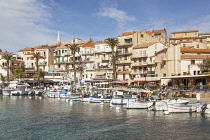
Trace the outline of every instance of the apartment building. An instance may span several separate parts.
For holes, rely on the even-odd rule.
[[[103,41],[99,42],[95,42],[95,50],[94,54],[95,54],[94,60],[95,75],[93,79],[93,81],[98,82],[96,83],[100,83],[111,82],[113,79],[113,73],[112,58],[112,54],[111,47]]]
[[[152,72],[151,63],[150,65],[146,65],[148,56],[147,55],[147,49],[141,49],[141,51],[142,56],[137,56],[140,52],[135,52],[134,50],[135,46],[137,50],[142,45],[147,47],[144,48],[148,48],[148,45],[152,42],[152,44],[156,44],[153,42],[159,42],[163,44],[166,44],[167,42],[167,34],[166,29],[164,29],[162,30],[140,31],[128,32],[123,33],[117,37],[119,41],[119,43],[117,47],[117,51],[119,52],[118,57],[119,57],[118,60],[117,66],[118,64],[117,75],[119,80],[129,80],[133,79],[136,74],[139,74],[135,72],[137,72],[137,67],[141,72],[144,70],[151,69]],[[151,57],[155,55],[154,51],[152,51],[154,55],[150,55],[150,59],[148,60],[150,60],[154,59]],[[133,59],[136,62],[132,63]],[[137,64],[137,59],[139,59]],[[141,60],[141,63],[138,63],[140,62]]]
[[[209,49],[210,47],[210,32],[206,33],[199,33],[199,35],[198,33],[199,37],[206,37],[207,41],[206,39],[207,42],[206,45],[207,43],[207,49]]]
[[[185,31],[171,32],[172,36],[169,40],[170,42],[170,46],[176,44],[180,44],[182,48],[183,47],[190,46],[194,46],[199,49],[207,49],[208,45],[207,47],[207,37],[203,35],[203,36],[201,35],[199,36],[198,30],[188,30],[190,31]]]
[[[55,49],[54,54],[54,65],[53,69],[50,70],[51,73],[57,73],[57,75],[60,75],[62,80],[65,81],[73,81],[74,74],[73,69],[73,55],[68,47],[69,45],[74,43],[77,44],[80,49],[81,50],[83,46],[88,45],[86,44],[92,43],[92,39],[87,40],[83,41],[81,39],[77,38],[73,38],[70,42],[63,42]],[[81,77],[83,76],[78,74],[80,73],[80,72],[78,68],[79,67],[83,64],[82,59],[82,55],[80,51],[75,53],[75,63],[77,70],[78,78]],[[57,81],[60,80],[58,77]],[[56,80],[55,78],[54,81]],[[77,81],[79,81],[78,79]]]

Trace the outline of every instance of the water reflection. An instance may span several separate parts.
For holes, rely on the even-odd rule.
[[[163,115],[163,111],[149,111],[145,109],[126,109],[125,106],[120,106],[120,109],[116,109],[117,106],[109,107],[109,104],[87,103],[67,101],[63,99],[58,100],[58,99],[43,97],[45,98],[33,97],[29,98],[29,96],[22,97],[14,96],[0,96],[0,107],[1,112],[0,117],[0,121],[1,125],[0,130],[0,137],[3,139],[66,139],[139,139],[141,136],[141,139],[178,139],[177,135],[183,139],[194,139],[195,137],[199,139],[207,139],[210,135],[207,128],[209,127],[210,123],[208,120],[209,116],[205,114],[196,115],[198,113],[176,113],[167,115]]]

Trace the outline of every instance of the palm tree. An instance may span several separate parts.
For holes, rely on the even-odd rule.
[[[19,79],[25,77],[26,75],[23,71],[22,69],[15,69],[14,72],[14,77],[17,78],[18,76]]]
[[[77,46],[80,44],[76,44],[75,43],[71,44],[67,44],[66,46],[70,49],[72,54],[73,54],[73,62],[74,76],[74,83],[76,86],[76,75],[75,62],[75,56],[76,52],[79,52],[80,50],[81,49]]]
[[[12,55],[7,53],[8,54],[4,54],[2,57],[2,59],[6,60],[7,72],[7,81],[9,81],[9,77],[10,63],[11,59],[12,61],[13,56]]]
[[[42,55],[38,52],[37,52],[33,54],[33,56],[35,59],[36,70],[38,73],[39,67],[39,60],[45,57],[41,56]]]
[[[2,85],[4,88],[5,85],[6,77],[3,76],[1,72],[0,77],[1,82],[2,80]]]
[[[118,44],[119,43],[118,39],[114,38],[109,38],[105,39],[105,42],[111,47],[112,55],[112,59],[113,73],[113,79],[115,82],[116,78],[116,62],[118,58],[117,57],[117,48],[115,51],[115,48]]]
[[[40,69],[35,73],[34,77],[37,77],[38,79],[38,86],[40,86],[40,79],[41,77],[44,81],[44,77],[46,74],[46,72],[41,69]]]

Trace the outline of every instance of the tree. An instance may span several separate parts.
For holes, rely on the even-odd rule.
[[[39,87],[40,85],[40,78],[42,78],[44,82],[44,77],[46,74],[46,72],[41,69],[40,69],[35,73],[34,77],[37,77],[38,85]]]
[[[22,69],[15,69],[14,72],[14,78],[17,78],[17,76],[20,80],[20,78],[24,78],[26,75],[23,71]]]
[[[10,67],[10,61],[12,60],[13,56],[12,55],[7,53],[8,54],[4,54],[2,57],[2,59],[6,60],[7,74],[7,81],[11,81],[10,80],[9,78],[11,77],[9,77]]]
[[[198,64],[198,66],[203,74],[204,71],[205,72],[209,72],[210,70],[210,58],[207,58],[203,60],[203,63]]]
[[[80,83],[81,85],[82,76],[85,71],[86,67],[85,63],[84,63],[81,61],[80,60],[78,67],[77,65],[78,72],[79,71],[80,79]]]
[[[0,77],[1,82],[2,80],[2,85],[4,88],[5,85],[6,77],[3,76],[1,72]]]
[[[75,56],[76,52],[80,52],[80,48],[77,46],[80,44],[76,44],[75,43],[71,44],[68,44],[66,45],[70,50],[73,55],[73,62],[74,76],[74,83],[76,86],[76,73],[75,60]]]
[[[42,55],[38,52],[37,52],[33,54],[33,56],[35,59],[36,70],[38,73],[39,67],[39,60],[45,57],[41,56]]]
[[[112,55],[112,59],[113,73],[113,77],[114,81],[115,81],[117,77],[116,76],[116,62],[118,58],[117,53],[118,55],[116,46],[120,43],[119,42],[118,39],[114,38],[108,38],[104,40],[106,41],[105,42],[111,47]],[[116,48],[116,51],[115,49]]]

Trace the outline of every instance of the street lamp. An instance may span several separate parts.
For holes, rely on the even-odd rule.
[[[146,67],[144,74],[145,79],[144,86],[145,90],[147,85],[146,84],[146,80],[148,69]]]

